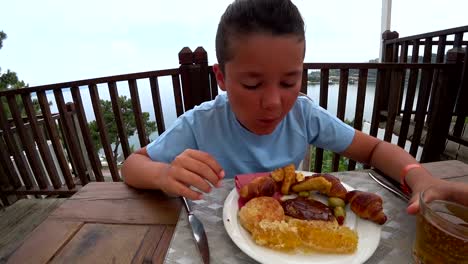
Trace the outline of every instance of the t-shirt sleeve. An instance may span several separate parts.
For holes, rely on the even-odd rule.
[[[171,127],[158,137],[154,141],[147,145],[147,152],[150,158],[154,161],[169,163],[173,161],[175,157],[187,149],[197,149],[197,144],[193,132],[192,128],[185,118],[182,116],[177,119]]]
[[[308,139],[309,143],[317,147],[332,151],[338,153],[342,152],[347,149],[352,142],[355,134],[355,129],[342,121],[312,101],[309,101],[305,111],[308,134]]]

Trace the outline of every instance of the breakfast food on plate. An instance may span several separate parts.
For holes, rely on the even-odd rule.
[[[381,225],[386,222],[387,218],[383,211],[382,205],[382,201],[381,197],[373,193],[366,192],[355,190],[347,192],[346,199],[350,205],[351,210],[357,215],[362,218],[367,219]]]
[[[332,185],[329,192],[325,193],[322,193],[330,197],[338,197],[344,200],[346,197],[347,190],[346,189],[341,183],[341,181],[336,177],[330,174],[318,174],[316,175],[311,176],[314,177],[324,177],[327,181],[331,183]]]
[[[351,253],[355,251],[357,247],[358,237],[356,232],[344,226],[340,226],[334,221],[310,220],[303,220],[286,216],[280,203],[275,199],[271,197],[258,197],[252,199],[248,202],[240,209],[239,214],[240,222],[243,227],[252,234],[252,238],[257,244],[275,249],[286,251],[290,251],[297,250],[306,252],[311,251],[315,251],[331,253]]]
[[[264,220],[281,221],[285,218],[284,211],[280,203],[275,199],[271,197],[259,197],[252,199],[248,202],[240,209],[239,214],[240,222],[243,227],[250,232],[253,232],[254,228],[258,225],[260,221]]]
[[[291,185],[295,183],[296,179],[296,175],[295,168],[294,164],[291,164],[284,167],[284,177],[281,188],[281,193],[285,195],[289,194],[289,192]]]
[[[271,177],[277,182],[282,182],[284,178],[284,169],[280,167],[281,168],[278,168],[271,172]]]
[[[245,185],[240,189],[239,193],[240,197],[244,198],[247,201],[255,197],[266,196],[271,196],[275,193],[276,189],[276,182],[269,176],[264,176],[256,178],[246,185]]]
[[[328,181],[323,177],[308,177],[308,178],[301,182],[294,184],[291,188],[293,192],[299,193],[299,192],[315,190],[320,192],[323,193],[329,193],[332,186],[332,183]]]
[[[328,200],[328,206],[332,208],[333,208],[333,214],[340,225],[342,225],[344,222],[346,216],[346,212],[345,207],[346,205],[344,200],[340,198],[336,197],[329,197]]]
[[[357,250],[358,238],[357,232],[344,225],[346,214],[346,207],[349,202],[352,211],[359,217],[381,224],[385,223],[386,217],[382,209],[382,199],[376,194],[358,191],[352,191],[348,192],[338,178],[329,174],[317,174],[306,178],[302,173],[296,173],[294,164],[276,169],[268,175],[262,175],[255,178],[243,186],[238,186],[240,201],[249,201],[244,205],[240,203],[239,217],[241,225],[251,234],[256,244],[283,251],[297,251],[304,252],[315,251],[327,253],[352,253]],[[326,204],[313,199],[315,191],[328,197]]]
[[[306,220],[315,220],[330,221],[334,221],[335,219],[330,208],[324,204],[318,201],[302,197],[298,197],[296,198],[287,200],[282,202],[282,206],[286,215],[299,219]]]
[[[358,243],[358,233],[346,226],[340,226],[335,223],[337,222],[321,221],[314,220],[312,221],[306,221],[295,219],[290,219],[289,222],[291,226],[296,228],[303,244],[303,248],[307,251],[316,251],[330,253],[352,253],[356,251]]]
[[[328,174],[318,174],[310,177],[299,183],[294,184],[291,188],[295,192],[307,191],[314,190],[331,197],[338,197],[342,199],[345,199],[347,191],[345,187],[341,183],[339,179],[332,175]]]
[[[352,253],[356,251],[358,242],[358,237],[356,232],[345,226],[339,226],[333,222],[314,220],[307,221],[291,218],[286,219],[288,220],[281,221],[262,220],[252,233],[252,238],[257,244],[279,250],[286,251],[291,251],[296,250],[304,252],[343,253]]]

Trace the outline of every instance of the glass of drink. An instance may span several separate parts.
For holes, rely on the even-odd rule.
[[[437,187],[430,187],[421,193],[419,198],[420,210],[416,218],[416,237],[413,248],[413,256],[415,263],[422,263],[426,264],[433,263],[468,263],[468,207],[462,205],[456,200],[459,196],[448,193],[438,192]]]

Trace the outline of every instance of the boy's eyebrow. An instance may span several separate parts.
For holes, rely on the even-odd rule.
[[[261,74],[256,72],[240,72],[239,74],[243,76],[255,78],[257,77],[261,77]]]
[[[289,76],[296,76],[302,74],[302,71],[300,70],[296,70],[298,71],[294,71],[288,72],[284,75]]]
[[[240,72],[239,74],[243,76],[251,77],[253,78],[260,77],[263,75],[257,72]],[[302,72],[301,70],[298,70],[294,71],[290,71],[283,75],[285,76],[296,76],[302,74]]]

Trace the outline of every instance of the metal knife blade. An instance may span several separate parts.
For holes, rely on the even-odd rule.
[[[188,219],[192,232],[193,237],[196,243],[195,243],[202,259],[204,264],[209,264],[210,262],[210,256],[208,242],[205,230],[202,223],[201,222],[193,213],[190,207],[186,198],[182,197],[183,202],[188,214]]]
[[[376,182],[383,187],[399,197],[400,198],[407,202],[410,200],[410,197],[404,193],[388,184],[379,179],[374,175],[370,172],[367,174]]]

